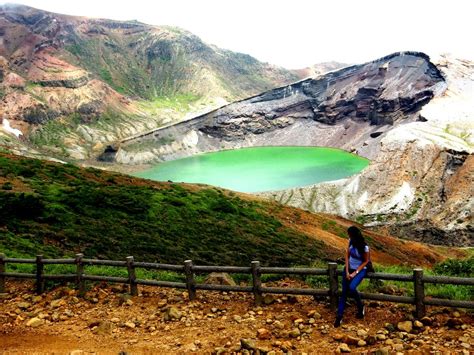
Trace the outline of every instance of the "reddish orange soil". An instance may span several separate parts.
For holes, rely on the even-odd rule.
[[[9,293],[0,299],[0,354],[41,354],[50,353],[61,354],[79,350],[76,354],[86,353],[116,354],[122,351],[134,354],[209,353],[219,350],[223,353],[238,352],[241,337],[255,339],[257,347],[264,351],[275,351],[275,354],[289,352],[294,354],[311,353],[335,353],[341,343],[333,339],[338,335],[358,337],[357,330],[365,330],[369,336],[386,331],[384,325],[388,322],[396,325],[409,317],[411,307],[375,302],[368,303],[366,319],[355,320],[353,306],[348,307],[343,327],[336,329],[332,326],[334,315],[325,302],[318,302],[309,297],[277,297],[274,303],[260,307],[254,307],[252,295],[198,291],[198,300],[190,303],[183,291],[145,287],[140,287],[141,295],[128,299],[119,287],[97,286],[88,293],[85,299],[76,297],[75,291],[62,287],[50,291],[39,298],[33,298],[31,283],[8,283]],[[455,351],[460,353],[474,338],[473,317],[467,313],[432,308],[429,313],[432,325],[414,331],[400,339],[398,331],[386,332],[386,340],[377,340],[375,344],[362,346],[350,345],[353,353],[364,353],[385,347],[393,348],[392,342],[403,344],[404,353],[427,354],[434,351]],[[164,321],[163,317],[170,305],[182,313],[182,320]],[[41,325],[35,328],[25,325],[34,316],[44,319]],[[293,338],[290,333],[301,323],[302,335]],[[269,330],[264,339],[257,339],[257,329]],[[450,319],[456,319],[456,328],[450,328],[444,325]],[[296,282],[287,280],[278,283],[291,285]],[[100,332],[100,322],[109,326]]]

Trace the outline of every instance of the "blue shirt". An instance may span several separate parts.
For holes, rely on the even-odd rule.
[[[364,261],[363,256],[361,256],[356,248],[351,245],[349,247],[349,268],[352,269],[356,270],[363,262]],[[369,253],[369,248],[366,244],[365,249],[365,253]]]

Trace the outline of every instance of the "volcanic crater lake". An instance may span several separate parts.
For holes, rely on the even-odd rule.
[[[357,173],[363,169],[369,164],[369,160],[339,149],[316,147],[255,147],[221,151],[197,155],[191,157],[160,163],[149,169],[135,174],[136,176],[158,181],[165,181],[170,180],[176,182],[202,183],[242,192],[259,192],[305,186],[320,182],[341,179]]]

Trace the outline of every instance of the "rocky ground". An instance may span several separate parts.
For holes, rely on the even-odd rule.
[[[140,296],[130,297],[121,286],[98,285],[89,290],[84,298],[79,297],[74,290],[64,287],[57,287],[40,296],[32,293],[32,283],[8,283],[8,291],[0,300],[0,353],[62,353],[77,354],[100,353],[149,353],[282,354],[327,353],[342,352],[386,354],[422,354],[451,353],[468,354],[473,351],[474,330],[472,314],[450,309],[432,308],[428,310],[428,316],[418,321],[411,316],[411,306],[374,302],[368,303],[366,318],[362,320],[355,319],[353,306],[349,307],[342,327],[335,329],[332,325],[334,316],[324,301],[316,301],[309,297],[266,297],[266,306],[254,307],[252,295],[232,293],[199,292],[197,301],[189,302],[186,293],[178,290],[140,287]],[[294,285],[295,281],[286,280],[277,282],[279,286]]]

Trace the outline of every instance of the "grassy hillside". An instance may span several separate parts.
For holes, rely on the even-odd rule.
[[[33,255],[40,252],[50,256],[82,252],[89,257],[116,258],[134,255],[143,260],[155,260],[165,262],[181,262],[188,257],[200,263],[245,264],[255,258],[273,265],[306,264],[319,257],[324,257],[322,243],[311,239],[284,226],[266,210],[264,204],[245,200],[236,196],[227,196],[217,189],[205,188],[195,190],[174,184],[152,184],[125,176],[72,166],[49,163],[38,160],[1,156],[0,161],[0,249],[9,255]]]
[[[70,55],[64,56],[74,64],[87,70],[122,94],[151,99],[158,97],[172,97],[181,93],[191,93],[201,96],[221,96],[229,100],[245,97],[274,87],[282,83],[298,80],[298,76],[289,71],[262,63],[250,56],[221,49],[207,44],[191,33],[178,28],[165,26],[155,27],[136,22],[116,23],[104,21],[99,22],[89,21],[90,28],[86,35],[77,30],[70,34],[64,48]],[[129,26],[126,30],[109,27],[112,25]]]
[[[10,256],[30,256],[41,253],[48,257],[69,255],[82,251],[87,257],[110,258],[122,258],[131,254],[141,260],[177,263],[189,258],[200,264],[221,264],[248,265],[251,260],[257,259],[267,265],[308,265],[318,261],[341,259],[347,243],[345,229],[353,222],[331,216],[314,214],[272,202],[266,202],[230,192],[204,186],[154,182],[90,168],[84,169],[68,164],[61,164],[0,153],[0,251]],[[407,242],[366,231],[366,235],[373,249],[373,261],[391,264],[430,265],[443,259],[443,251],[412,242]],[[448,253],[461,253],[454,249]]]

